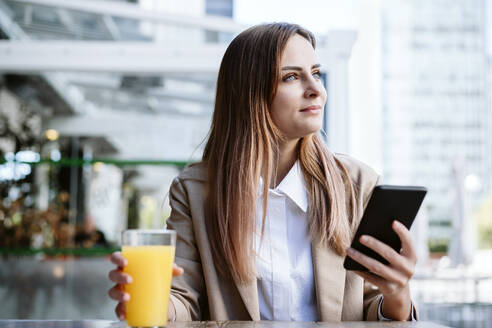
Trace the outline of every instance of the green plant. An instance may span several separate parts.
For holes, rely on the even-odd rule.
[[[476,219],[478,231],[478,247],[482,249],[488,249],[492,248],[492,195],[490,195],[484,199],[476,213]]]
[[[445,238],[440,238],[442,239],[430,239],[428,242],[429,251],[432,253],[446,253],[448,252],[449,244],[449,239]]]

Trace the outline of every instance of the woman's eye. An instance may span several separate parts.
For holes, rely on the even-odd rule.
[[[293,74],[289,75],[286,76],[286,78],[285,76],[283,80],[286,81],[290,81],[295,80],[295,75]]]
[[[316,79],[320,79],[321,78],[321,74],[318,70],[318,72],[314,72],[313,75]]]

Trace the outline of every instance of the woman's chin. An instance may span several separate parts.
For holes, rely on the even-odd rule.
[[[321,129],[322,127],[320,123],[319,125],[315,125],[307,127],[304,129],[302,129],[302,132],[301,137],[306,137],[306,136],[314,134],[319,132]]]

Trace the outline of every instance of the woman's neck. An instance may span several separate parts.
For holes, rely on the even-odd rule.
[[[279,155],[275,182],[273,186],[270,186],[273,190],[284,178],[293,166],[297,159],[297,146],[300,139],[295,139],[293,140],[289,140],[284,142],[279,145]]]

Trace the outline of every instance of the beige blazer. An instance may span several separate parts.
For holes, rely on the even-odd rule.
[[[219,276],[214,266],[205,225],[204,212],[204,188],[207,177],[206,168],[203,164],[197,164],[184,169],[173,182],[170,191],[171,214],[167,221],[168,228],[177,231],[176,263],[184,268],[184,275],[172,279],[171,299],[176,309],[176,321],[218,320],[260,320],[259,306],[256,280],[246,284],[241,284],[231,280],[223,279]],[[338,255],[329,247],[317,247],[313,245],[312,251],[318,311],[321,321],[333,322],[346,321],[377,320],[377,310],[381,295],[378,290],[364,281],[357,275],[343,268],[344,257]],[[359,209],[365,208],[374,187],[378,182],[378,176],[374,170],[362,163],[346,155],[336,155],[348,170],[357,196],[357,205]]]

